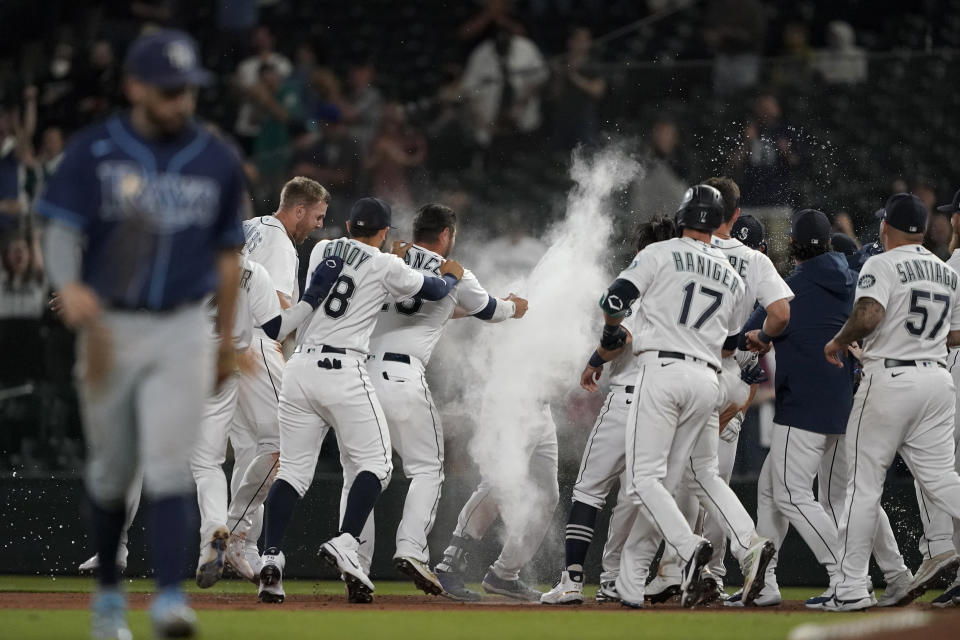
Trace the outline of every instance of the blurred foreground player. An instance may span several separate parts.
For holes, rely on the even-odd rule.
[[[51,221],[46,240],[47,270],[60,297],[65,321],[78,330],[79,389],[88,451],[86,477],[93,538],[99,557],[98,589],[92,602],[94,638],[129,638],[124,595],[119,587],[116,554],[125,517],[124,500],[139,464],[142,468],[151,549],[158,591],[149,610],[157,637],[182,637],[194,634],[196,618],[180,588],[191,531],[189,517],[193,486],[189,462],[204,403],[214,384],[214,345],[203,300],[214,289],[219,302],[218,329],[221,335],[231,335],[239,278],[238,248],[244,243],[240,219],[243,189],[240,161],[232,150],[193,122],[197,86],[207,84],[210,74],[199,66],[196,44],[188,35],[177,31],[161,31],[134,41],[126,58],[126,90],[132,109],[77,133],[36,208]],[[216,369],[218,383],[234,369],[234,352],[228,340],[217,350]]]

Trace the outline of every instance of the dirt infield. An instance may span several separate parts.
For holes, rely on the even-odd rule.
[[[191,605],[200,610],[253,610],[264,609],[301,610],[400,611],[411,610],[444,611],[482,610],[494,608],[498,611],[601,611],[626,614],[632,610],[613,604],[601,605],[588,600],[584,605],[548,607],[536,603],[524,604],[505,599],[490,597],[479,603],[462,603],[434,597],[410,595],[392,595],[376,596],[373,603],[365,605],[349,604],[344,596],[324,595],[289,595],[282,605],[263,604],[257,601],[255,594],[205,594],[190,594]],[[0,609],[39,609],[52,610],[87,609],[91,596],[86,593],[51,593],[9,592],[0,594]],[[681,608],[677,602],[647,607],[644,611],[700,611],[738,613],[744,609],[726,607],[716,604],[691,610]],[[750,608],[750,612],[774,614],[788,612],[808,611],[799,600],[787,600],[780,607]],[[128,595],[130,606],[135,609],[147,609],[151,594],[134,593]],[[935,612],[929,604],[914,604],[906,610]],[[940,614],[952,620],[954,625],[959,625],[957,617]],[[830,614],[824,614],[824,621],[828,622]],[[957,626],[953,626],[955,639]],[[926,640],[938,640],[935,636]],[[875,610],[881,612],[890,610]]]

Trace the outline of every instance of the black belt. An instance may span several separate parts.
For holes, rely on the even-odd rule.
[[[884,368],[907,367],[914,367],[918,366],[918,361],[913,360],[884,359]],[[942,368],[947,368],[945,364],[939,362],[935,363]]]
[[[382,357],[382,361],[390,361],[403,363],[407,364],[411,364],[411,359],[409,355],[405,354],[396,353],[390,352],[385,352]]]
[[[302,347],[297,347],[294,352],[297,353],[313,353],[317,352],[326,353],[333,353],[342,355],[346,355],[347,351],[346,349],[323,345],[319,346],[321,347],[310,347],[306,348]]]
[[[658,351],[658,357],[663,358],[684,360],[688,360],[696,362],[701,362],[719,374],[720,370],[719,367],[699,358],[692,357],[680,352],[664,351]]]

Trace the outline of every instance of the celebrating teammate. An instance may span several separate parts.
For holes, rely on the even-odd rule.
[[[193,635],[196,618],[179,586],[189,532],[188,511],[193,489],[189,461],[205,401],[214,384],[214,349],[203,299],[215,288],[219,305],[217,325],[221,335],[232,335],[239,274],[238,248],[244,243],[240,218],[244,189],[239,159],[231,149],[193,122],[197,86],[207,83],[211,75],[199,66],[196,43],[181,31],[163,30],[135,41],[126,55],[126,93],[132,109],[76,134],[36,208],[51,221],[46,240],[46,269],[60,297],[64,321],[79,330],[80,392],[88,452],[86,476],[93,539],[99,558],[98,590],[92,601],[94,638],[129,638],[125,599],[118,580],[116,554],[125,518],[125,497],[139,465],[142,471],[157,588],[150,610],[155,634],[160,637]],[[234,350],[227,340],[217,350],[217,383],[226,378],[234,368]]]

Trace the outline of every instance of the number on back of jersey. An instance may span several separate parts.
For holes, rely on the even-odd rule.
[[[349,275],[340,275],[327,297],[324,306],[324,311],[328,317],[336,319],[341,317],[346,313],[349,302],[355,292],[356,286],[354,281]]]
[[[698,330],[720,309],[723,299],[723,292],[700,285],[698,289],[696,282],[689,282],[683,287],[684,295],[683,306],[677,323],[682,326],[692,326],[693,329]]]
[[[936,321],[925,339],[934,339],[943,326],[951,306],[950,296],[945,294],[934,294],[929,291],[912,289],[910,300],[910,315],[903,325],[909,334],[916,337],[923,336],[928,323],[935,316]]]

